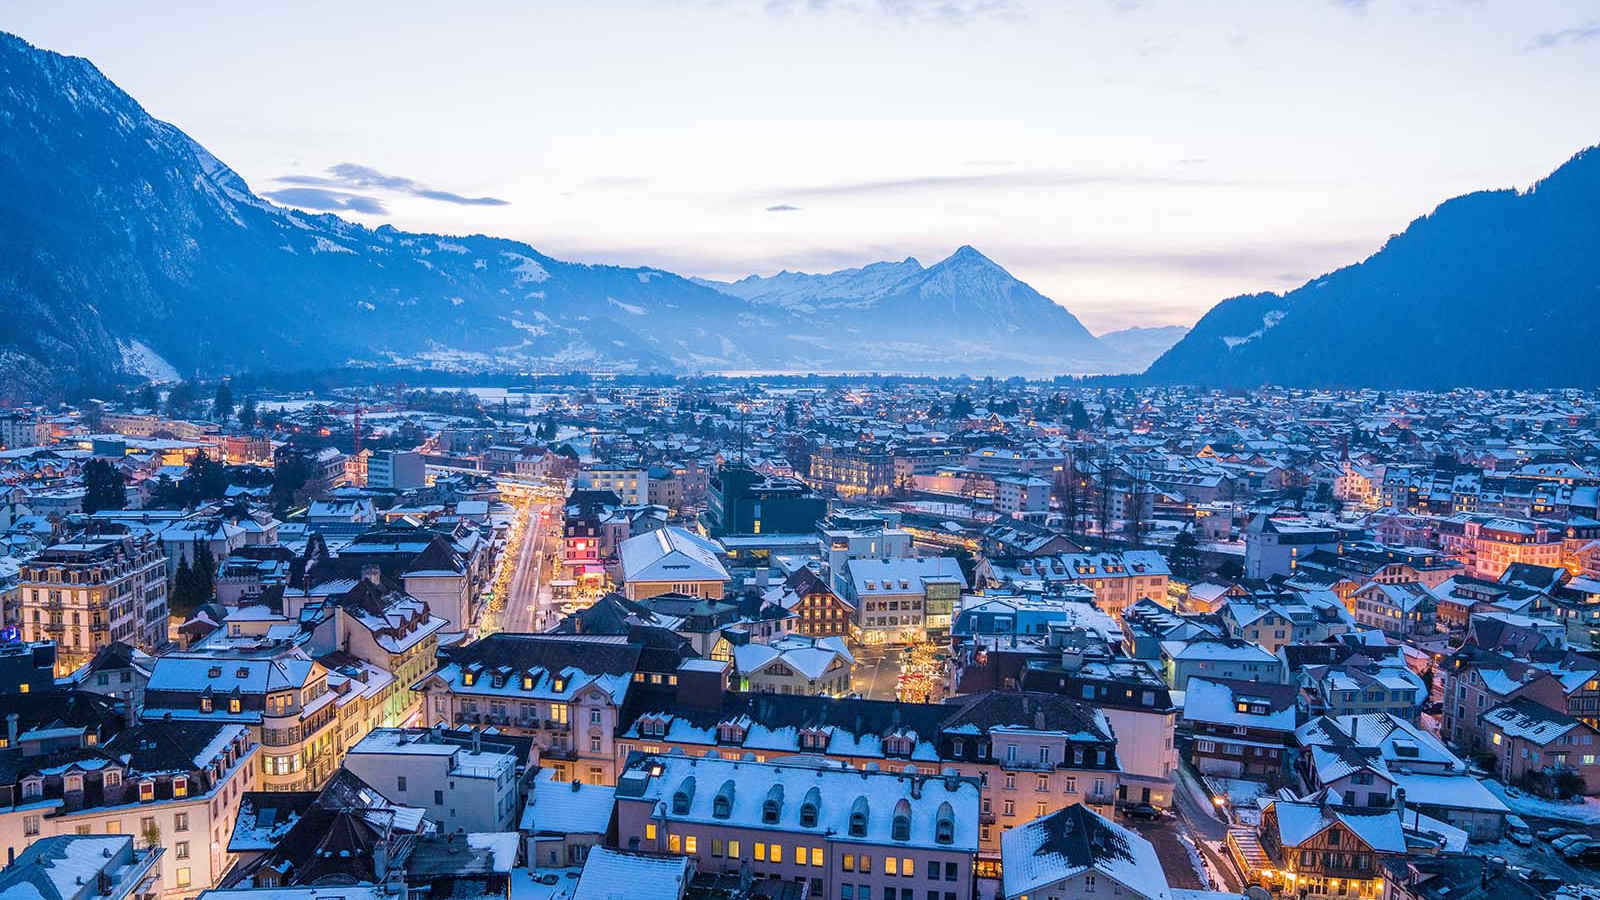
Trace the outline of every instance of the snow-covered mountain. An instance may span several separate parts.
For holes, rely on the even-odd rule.
[[[762,307],[804,314],[817,334],[842,336],[838,349],[848,348],[855,357],[872,361],[869,368],[894,369],[893,360],[913,360],[918,368],[946,371],[959,359],[961,372],[1042,374],[1135,371],[1142,367],[1103,345],[1068,310],[1033,289],[971,246],[963,246],[945,259],[926,268],[913,258],[820,274],[785,272],[769,277],[750,276],[731,283],[704,281],[699,282]]]
[[[185,375],[388,363],[464,370],[512,366],[526,369],[859,371],[1024,374],[1107,370],[1111,357],[1074,317],[969,247],[926,269],[913,259],[820,276],[789,274],[712,286],[657,269],[588,265],[554,259],[521,242],[479,235],[449,236],[367,228],[340,218],[279,207],[255,195],[242,178],[176,127],[155,119],[87,61],[37,49],[13,35],[0,35],[0,320],[0,398],[36,398],[98,389],[130,374]]]
[[[1138,326],[1100,334],[1098,338],[1119,360],[1124,372],[1141,372],[1187,334],[1190,329],[1186,326]]]

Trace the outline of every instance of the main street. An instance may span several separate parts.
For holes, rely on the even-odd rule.
[[[502,618],[502,630],[509,632],[531,632],[542,631],[554,623],[556,616],[549,577],[551,568],[559,562],[559,538],[551,536],[559,521],[559,503],[553,499],[533,499],[523,509],[522,537],[519,556],[516,560]]]

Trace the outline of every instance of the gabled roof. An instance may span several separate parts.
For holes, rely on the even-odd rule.
[[[1140,835],[1076,803],[1051,814],[1003,832],[1002,841],[1003,894],[1017,898],[1092,869],[1139,896],[1151,900],[1170,900],[1171,895],[1161,863],[1151,843]]]

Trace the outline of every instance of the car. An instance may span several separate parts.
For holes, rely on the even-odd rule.
[[[1576,860],[1593,851],[1600,851],[1600,843],[1585,837],[1577,841],[1569,844],[1560,851],[1564,858],[1570,860]]]
[[[1550,842],[1550,846],[1558,852],[1564,852],[1569,847],[1581,842],[1588,842],[1589,839],[1587,835],[1579,833],[1571,833],[1556,839]]]
[[[1527,846],[1532,844],[1534,836],[1526,821],[1519,816],[1512,814],[1505,817],[1506,835],[1512,841],[1520,845]]]
[[[1547,827],[1536,832],[1537,839],[1542,842],[1548,843],[1558,838],[1571,833],[1567,828],[1561,827]]]
[[[1149,821],[1159,820],[1164,814],[1163,810],[1148,803],[1140,803],[1128,806],[1125,811],[1128,818]]]
[[[555,885],[559,880],[558,876],[554,873],[545,873],[539,877],[539,883],[546,885]]]

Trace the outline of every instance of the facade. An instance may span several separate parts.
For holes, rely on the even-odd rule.
[[[1600,793],[1600,731],[1577,719],[1551,709],[1527,698],[1520,698],[1497,706],[1482,715],[1487,748],[1497,761],[1496,774],[1505,784],[1525,784],[1534,776],[1544,775],[1549,780],[1548,789],[1556,788],[1555,777],[1567,772],[1577,777],[1582,794]]]
[[[1171,573],[1164,557],[1158,552],[1146,550],[1131,550],[1118,553],[1065,553],[1039,557],[1019,558],[986,558],[980,562],[976,579],[988,587],[1011,587],[1018,590],[1043,592],[1048,588],[1069,584],[1080,584],[1093,590],[1097,607],[1119,618],[1122,612],[1142,599],[1165,600]]]
[[[89,661],[100,650],[114,641],[122,641],[147,651],[156,651],[167,644],[167,568],[158,540],[146,535],[87,536],[72,543],[56,544],[23,564],[20,571],[20,622],[23,641],[55,640],[61,672],[66,673]]]
[[[382,450],[367,458],[367,486],[372,488],[398,490],[411,490],[425,486],[425,463],[421,454],[414,451]]]
[[[1188,679],[1183,718],[1194,733],[1193,764],[1202,774],[1264,779],[1270,782],[1277,782],[1288,773],[1288,756],[1297,723],[1297,688],[1292,685],[1217,679],[1195,676]]]
[[[873,900],[903,891],[916,898],[936,890],[941,900],[971,897],[973,888],[973,863],[978,849],[979,787],[972,779],[934,774],[855,771],[808,764],[764,763],[703,757],[635,754],[619,776],[615,795],[617,841],[622,848],[687,855],[700,873],[750,873],[756,877],[805,882],[815,896]]]
[[[1438,606],[1433,594],[1419,582],[1406,583],[1371,583],[1357,590],[1351,597],[1354,617],[1359,624],[1383,631],[1386,635],[1396,638],[1419,637],[1437,633]]]
[[[1174,690],[1185,690],[1190,677],[1196,675],[1212,679],[1220,679],[1279,683],[1285,680],[1285,666],[1280,658],[1252,643],[1236,639],[1217,637],[1202,637],[1187,641],[1167,640],[1160,643],[1161,660],[1168,684]]]
[[[856,609],[855,636],[861,643],[872,644],[918,643],[934,634],[948,634],[959,597],[968,586],[957,560],[951,557],[907,557],[891,559],[852,559],[846,565],[848,575],[846,598]]]
[[[800,694],[819,694],[838,697],[847,695],[853,690],[852,677],[855,661],[842,636],[817,638],[791,635],[768,643],[749,643],[732,649],[732,658],[738,690],[759,693]]]
[[[827,512],[827,501],[817,495],[799,479],[763,475],[743,465],[729,465],[723,467],[711,481],[706,518],[712,535],[811,534]]]
[[[849,446],[823,446],[811,455],[807,482],[816,489],[843,498],[870,498],[887,496],[896,490],[895,458],[885,447],[869,444],[858,444]]]
[[[102,747],[89,744],[85,729],[44,729],[23,733],[12,745],[18,752],[8,783],[0,783],[0,845],[7,848],[7,861],[25,860],[27,845],[54,835],[128,835],[141,849],[155,845],[167,848],[152,868],[154,897],[185,898],[215,884],[231,862],[224,848],[236,815],[239,796],[254,785],[257,749],[247,730],[237,725],[157,722],[126,728]]]
[[[1038,477],[1027,475],[1002,475],[995,478],[995,509],[1003,515],[1016,517],[1048,511],[1051,492],[1051,482]]]
[[[628,466],[614,467],[585,467],[575,475],[573,482],[574,488],[597,491],[611,491],[626,505],[647,505],[649,501],[649,475],[647,470]]]
[[[1289,575],[1294,571],[1300,558],[1319,550],[1334,550],[1338,547],[1339,535],[1335,529],[1302,520],[1275,519],[1261,514],[1253,520],[1245,532],[1245,575],[1250,578],[1267,578],[1274,575]]]
[[[800,567],[781,584],[768,589],[763,596],[763,602],[777,605],[791,612],[795,616],[794,633],[808,637],[823,637],[850,634],[855,617],[855,608],[828,585],[823,578],[807,567]]]
[[[420,808],[430,820],[437,822],[443,832],[500,832],[514,830],[518,813],[517,752],[512,745],[496,743],[475,730],[469,740],[434,729],[374,729],[348,751],[342,766],[397,804]]]
[[[1399,813],[1392,809],[1353,809],[1334,806],[1321,802],[1276,800],[1261,813],[1260,843],[1272,867],[1259,874],[1264,885],[1290,892],[1303,891],[1308,895],[1342,897],[1352,900],[1378,900],[1384,896],[1385,864],[1404,857],[1407,847]]]

